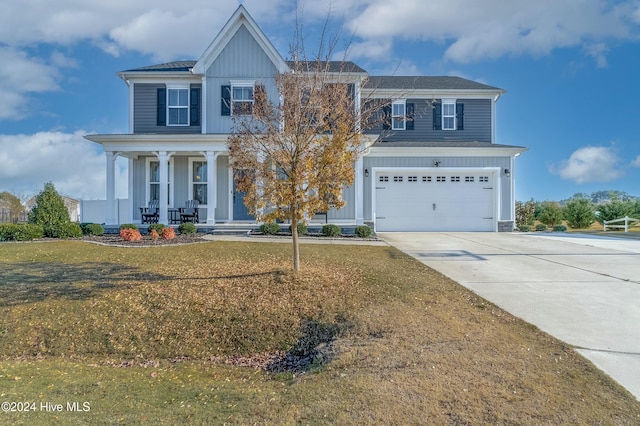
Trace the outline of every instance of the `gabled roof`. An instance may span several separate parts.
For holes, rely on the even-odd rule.
[[[174,61],[172,62],[147,66],[123,71],[120,73],[141,72],[189,72],[195,65],[197,61]]]
[[[411,89],[424,90],[476,90],[504,92],[504,90],[499,88],[458,77],[440,76],[370,76],[364,88],[373,89],[394,89],[407,90]]]
[[[284,72],[288,69],[287,65],[283,58],[250,15],[242,4],[241,4],[205,51],[199,59],[193,68],[193,72],[197,74],[204,74],[205,72],[217,58],[239,29],[244,25],[247,29],[280,72]]]

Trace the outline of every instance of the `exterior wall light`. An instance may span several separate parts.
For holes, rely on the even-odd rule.
[[[365,168],[364,173],[365,177],[369,177],[369,172],[368,168]]]

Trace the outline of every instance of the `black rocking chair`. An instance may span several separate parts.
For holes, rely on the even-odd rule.
[[[180,218],[182,223],[189,222],[194,223],[194,224],[199,222],[198,212],[199,206],[199,200],[189,200],[185,202],[185,207],[181,209]]]
[[[159,200],[150,200],[148,207],[140,207],[141,213],[142,223],[158,223],[159,217]]]

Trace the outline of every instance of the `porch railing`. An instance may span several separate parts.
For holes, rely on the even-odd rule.
[[[626,215],[624,218],[616,219],[615,220],[603,221],[604,231],[606,231],[609,229],[624,229],[624,232],[628,232],[629,224],[633,222],[640,222],[640,219],[630,218]],[[617,224],[623,222],[625,224]]]

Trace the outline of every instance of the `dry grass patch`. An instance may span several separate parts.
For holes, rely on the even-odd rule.
[[[78,399],[92,401],[91,413],[65,413],[60,423],[208,423],[473,424],[640,424],[640,403],[571,348],[505,312],[395,249],[382,247],[302,245],[303,270],[298,274],[291,273],[289,245],[258,243],[215,243],[143,249],[101,247],[79,242],[0,244],[0,354],[0,380],[4,399]],[[298,366],[280,363],[277,371],[242,367],[236,364],[267,365],[285,353],[310,356],[305,375]],[[10,417],[15,420],[52,419],[44,414]]]

